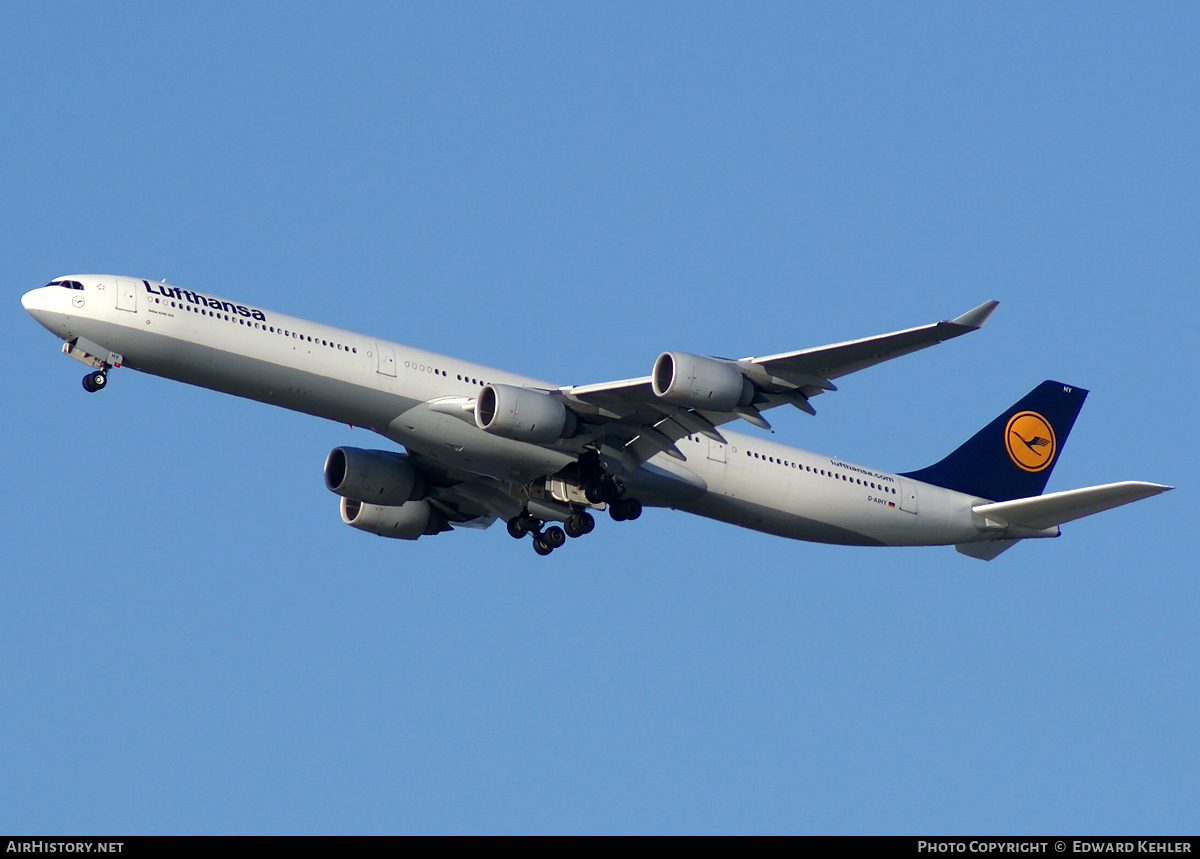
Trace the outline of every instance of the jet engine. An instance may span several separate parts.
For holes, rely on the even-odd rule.
[[[395,506],[424,497],[425,482],[409,463],[405,455],[391,452],[342,447],[330,451],[324,467],[324,478],[327,488],[340,496],[373,505]]]
[[[545,444],[573,436],[577,425],[576,417],[563,403],[543,393],[525,388],[499,384],[492,384],[484,387],[478,396],[475,409],[475,423],[481,429],[493,434],[533,444]]]
[[[364,503],[351,498],[343,497],[340,504],[341,521],[355,528],[384,537],[413,540],[425,535],[435,534],[448,528],[445,518],[426,500],[411,501],[397,506],[386,506]]]
[[[715,411],[728,411],[751,404],[755,394],[754,386],[734,365],[716,359],[678,352],[664,352],[656,359],[652,372],[652,389],[656,396],[673,404],[691,408]]]

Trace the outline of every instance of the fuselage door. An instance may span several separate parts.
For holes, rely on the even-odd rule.
[[[711,438],[708,441],[708,459],[717,462],[726,463],[726,445]]]
[[[116,305],[117,309],[132,312],[136,312],[137,306],[137,288],[140,282],[127,278],[117,278],[117,294]]]
[[[376,343],[377,363],[377,372],[382,375],[396,377],[396,370],[394,350],[392,346]]]
[[[917,488],[915,483],[904,478],[899,478],[900,486],[900,509],[907,512],[915,514],[918,512],[917,499]]]

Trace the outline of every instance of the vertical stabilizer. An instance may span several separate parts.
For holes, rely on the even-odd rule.
[[[934,465],[904,475],[930,484],[996,501],[1004,501],[1041,495],[1088,393],[1083,389],[1048,380],[1038,386],[947,457]]]

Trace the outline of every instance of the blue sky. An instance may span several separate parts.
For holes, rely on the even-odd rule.
[[[303,4],[37,4],[0,5],[0,267],[9,297],[0,324],[11,363],[0,379],[5,435],[0,645],[0,830],[51,833],[512,832],[1177,833],[1200,829],[1200,597],[1190,499],[1196,480],[1200,65],[1200,14],[1194,4]],[[991,297],[1003,303],[984,331],[846,379],[810,416],[773,412],[777,440],[893,470],[915,469],[938,459],[1046,377],[1092,390],[1049,489],[1139,478],[1177,485],[1176,492],[1067,526],[1061,539],[1021,545],[987,565],[945,549],[851,549],[790,542],[663,510],[611,523],[544,560],[497,528],[394,543],[343,527],[319,471],[330,447],[379,444],[364,432],[126,371],[97,396],[81,390],[82,369],[19,306],[21,292],[72,271],[147,276],[568,384],[642,375],[665,348],[739,357],[816,345],[951,317]]]

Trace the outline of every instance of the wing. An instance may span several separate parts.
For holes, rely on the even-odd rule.
[[[683,460],[674,442],[688,435],[700,434],[724,443],[717,427],[740,417],[761,428],[771,428],[761,412],[786,403],[815,416],[810,399],[824,392],[838,390],[831,380],[980,329],[997,307],[998,301],[987,301],[955,319],[826,346],[735,361],[710,359],[736,368],[754,386],[753,399],[749,403],[721,410],[674,405],[655,395],[652,376],[564,388],[550,392],[573,408],[586,421],[591,441],[601,441],[620,452],[626,468],[632,468],[661,451]]]
[[[998,305],[993,299],[952,320],[826,346],[757,358],[748,358],[738,363],[761,368],[761,375],[769,375],[804,386],[813,386],[820,390],[836,390],[829,381],[877,364],[911,353],[979,329],[987,320]]]
[[[449,526],[487,529],[497,518],[510,519],[522,510],[522,501],[515,485],[465,471],[412,451],[406,451],[410,462],[426,482],[427,489],[426,500],[441,513]]]

